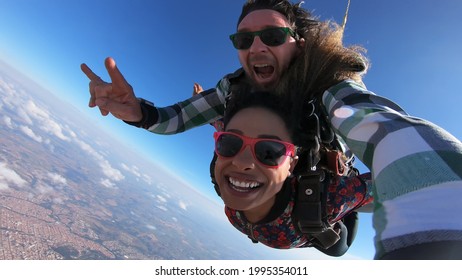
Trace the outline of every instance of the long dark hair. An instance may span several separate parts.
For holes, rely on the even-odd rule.
[[[359,46],[351,46],[347,47],[343,45],[343,39],[344,27],[330,21],[320,21],[308,11],[301,7],[302,2],[294,4],[287,0],[247,0],[243,7],[237,24],[250,13],[257,10],[266,9],[277,11],[286,17],[289,23],[296,33],[300,46],[300,53],[294,60],[288,69],[281,78],[275,92],[284,95],[290,94],[294,104],[302,105],[302,100],[310,101],[314,99],[319,99],[327,89],[344,80],[351,79],[361,83],[363,75],[368,71],[368,61],[365,56],[366,50]],[[295,111],[303,109],[295,107]],[[304,43],[299,42],[304,39]]]

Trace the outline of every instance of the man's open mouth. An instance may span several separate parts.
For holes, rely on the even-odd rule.
[[[274,72],[274,67],[268,64],[256,64],[258,65],[254,65],[254,71],[257,75],[258,76],[262,78],[267,78],[271,77]]]

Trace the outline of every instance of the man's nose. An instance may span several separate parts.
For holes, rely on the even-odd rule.
[[[252,44],[250,47],[250,52],[255,53],[265,51],[268,49],[268,46],[262,42],[260,36],[255,36]]]

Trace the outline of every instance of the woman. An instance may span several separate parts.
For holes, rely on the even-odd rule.
[[[254,240],[271,247],[283,249],[305,247],[315,247],[327,254],[335,256],[343,255],[351,243],[341,219],[353,210],[372,201],[367,175],[350,178],[331,178],[328,188],[327,203],[328,221],[332,228],[340,234],[340,241],[326,250],[321,248],[314,237],[299,232],[293,214],[297,184],[297,180],[291,176],[298,161],[296,144],[303,140],[297,139],[299,127],[293,120],[291,107],[287,100],[277,95],[266,92],[258,92],[254,94],[236,94],[227,108],[224,120],[224,131],[214,133],[217,158],[214,171],[220,195],[225,204],[225,212],[233,226]]]

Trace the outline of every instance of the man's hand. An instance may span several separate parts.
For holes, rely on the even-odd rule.
[[[105,61],[105,66],[112,82],[108,83],[104,81],[97,75],[85,64],[81,64],[81,69],[86,76],[90,79],[89,87],[90,95],[89,107],[93,107],[98,106],[102,115],[106,116],[110,113],[117,118],[125,121],[134,122],[138,122],[143,118],[139,101],[134,94],[132,86],[127,82],[122,74],[117,67],[115,61],[109,57]]]
[[[204,91],[201,85],[197,83],[194,83],[193,88],[193,96],[200,93],[200,92]]]

